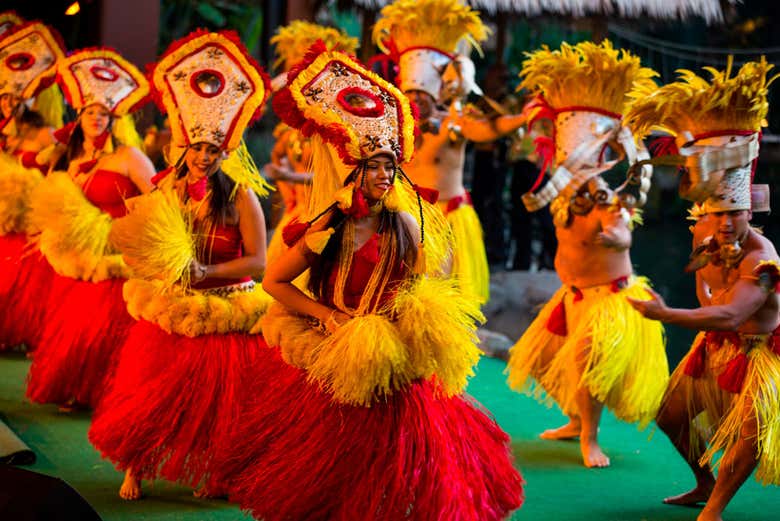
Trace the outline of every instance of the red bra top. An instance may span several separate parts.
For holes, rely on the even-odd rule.
[[[353,309],[359,305],[360,299],[373,271],[380,259],[380,234],[375,233],[364,245],[354,252],[350,273],[345,284],[344,304]],[[383,294],[379,297],[380,306],[393,297],[398,284],[404,279],[406,271],[400,263],[391,276]],[[333,307],[333,292],[336,284],[337,270],[333,269],[328,278],[327,292],[322,299],[326,305]]]
[[[207,221],[198,232],[201,238],[198,258],[200,262],[207,265],[224,263],[239,258],[243,256],[243,244],[240,230],[238,225],[231,225],[213,224]],[[191,286],[197,289],[206,289],[227,286],[251,281],[251,276],[238,279],[208,278]]]
[[[124,199],[141,194],[139,190],[133,182],[126,176],[111,170],[97,169],[90,177],[82,188],[85,195],[90,202],[114,218],[122,217],[127,214],[127,210]]]
[[[42,172],[40,173],[46,174],[49,165],[42,165],[37,163],[37,158],[38,152],[26,151],[16,149],[12,153],[13,156],[19,158],[21,165],[26,168],[30,169],[35,168]]]

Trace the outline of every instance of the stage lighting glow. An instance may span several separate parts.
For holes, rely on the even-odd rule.
[[[65,10],[65,15],[74,15],[80,12],[80,5],[78,1],[71,3],[71,5]]]

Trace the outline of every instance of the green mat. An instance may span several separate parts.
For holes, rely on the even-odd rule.
[[[496,419],[513,438],[512,448],[527,483],[525,505],[511,518],[516,520],[695,521],[698,509],[662,505],[661,498],[690,489],[694,479],[662,433],[639,432],[631,426],[619,423],[607,414],[602,421],[601,442],[613,462],[609,469],[587,469],[581,466],[577,442],[544,442],[536,437],[545,428],[562,424],[565,420],[557,410],[545,408],[527,397],[511,392],[504,383],[504,362],[483,358],[468,391],[495,415]],[[22,355],[0,355],[0,413],[4,414],[8,424],[38,455],[37,463],[27,468],[64,479],[89,501],[105,521],[151,520],[160,521],[189,521],[250,520],[237,507],[224,501],[203,501],[192,497],[191,490],[163,482],[145,484],[146,499],[136,502],[123,502],[117,495],[122,476],[107,462],[102,460],[86,438],[89,421],[89,413],[60,414],[54,406],[38,406],[25,402],[23,390],[29,363]],[[767,521],[779,519],[780,491],[773,487],[763,488],[752,479],[742,488],[725,513],[726,521]]]

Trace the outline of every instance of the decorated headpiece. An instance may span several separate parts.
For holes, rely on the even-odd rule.
[[[681,70],[679,80],[659,88],[642,88],[633,93],[636,100],[627,114],[626,121],[638,135],[644,136],[654,129],[669,133],[673,139],[667,139],[664,147],[685,171],[680,183],[680,196],[698,203],[694,213],[707,213],[719,211],[751,209],[751,187],[755,164],[758,156],[760,133],[768,111],[767,88],[778,75],[768,79],[767,75],[773,66],[762,57],[760,61],[745,63],[733,77],[730,57],[726,71],[705,67],[711,76],[710,82],[688,70]],[[766,186],[752,185],[762,203],[755,210],[767,209]]]
[[[625,155],[631,164],[649,157],[643,148],[637,148],[633,137],[627,129],[621,127],[621,118],[629,103],[629,92],[640,85],[655,86],[652,78],[657,75],[653,70],[641,66],[639,58],[624,50],[614,49],[610,41],[606,40],[602,43],[582,42],[573,46],[564,42],[559,50],[542,49],[528,54],[520,74],[523,79],[518,89],[526,89],[538,97],[525,109],[530,111],[531,121],[546,117],[553,121],[553,133],[551,137],[541,137],[536,139],[537,151],[546,159],[540,175],[531,191],[523,196],[524,203],[530,211],[538,210],[558,197],[569,200],[590,179],[609,169]],[[638,195],[620,194],[624,204],[629,206],[644,205],[653,169],[646,164],[617,191],[621,192],[629,183],[638,185]],[[604,153],[607,146],[615,147],[620,157],[616,160],[604,162]],[[540,191],[536,192],[548,167],[552,167],[552,174],[549,181]],[[556,206],[567,208],[568,204]]]
[[[396,177],[394,187],[390,192],[395,194],[394,210],[405,210],[418,216],[421,225],[428,220],[423,214],[423,199],[430,194],[410,182],[399,166],[410,160],[414,149],[414,121],[409,100],[394,86],[381,78],[344,53],[327,50],[323,42],[317,42],[310,50],[305,59],[289,72],[287,87],[277,93],[272,101],[275,112],[285,123],[298,130],[306,137],[311,137],[314,176],[309,204],[309,222],[300,224],[299,231],[289,233],[286,242],[290,243],[302,236],[314,221],[336,206],[349,215],[358,215],[368,207],[361,209],[362,193],[347,179],[365,166],[365,161],[379,154],[390,155],[402,174]]]
[[[162,55],[152,72],[152,80],[156,97],[162,111],[168,114],[172,135],[172,141],[176,146],[183,147],[205,141],[229,152],[238,147],[247,126],[259,117],[269,92],[268,79],[261,67],[249,54],[234,32],[215,33],[199,30],[176,42]]]
[[[244,130],[260,116],[269,92],[269,80],[262,68],[249,54],[236,33],[229,31],[215,33],[204,30],[198,30],[172,44],[155,65],[151,73],[155,99],[163,113],[167,113],[171,129],[171,144],[182,149],[201,142],[211,144],[231,154],[222,166],[223,171],[239,185],[248,186],[261,195],[266,194],[268,187],[260,175],[242,139]],[[174,162],[184,157],[182,153]]]
[[[0,13],[0,38],[16,26],[22,25],[25,21],[20,17],[13,11],[7,11]]]
[[[64,57],[64,49],[57,34],[45,25],[39,22],[30,22],[15,27],[5,33],[0,41],[0,94],[11,94],[24,99],[30,99],[47,87],[54,81],[56,75],[58,61]]]
[[[358,46],[358,38],[351,37],[343,31],[337,28],[324,26],[301,20],[294,20],[289,24],[278,28],[275,35],[270,39],[270,43],[274,45],[277,57],[274,63],[274,68],[288,71],[295,65],[304,59],[306,52],[317,40],[321,40],[329,50],[337,50],[350,55],[354,54]]]
[[[378,47],[399,64],[399,85],[402,91],[420,90],[429,94],[436,100],[440,99],[443,84],[441,76],[461,50],[468,51],[472,45],[479,49],[478,42],[486,40],[490,31],[481,21],[478,13],[458,0],[398,0],[382,9],[380,18],[373,28],[373,38]]]
[[[148,99],[150,92],[149,83],[139,69],[111,48],[77,50],[61,61],[58,67],[58,79],[68,102],[77,112],[92,104],[100,104],[109,110],[115,117],[121,117],[131,112]]]

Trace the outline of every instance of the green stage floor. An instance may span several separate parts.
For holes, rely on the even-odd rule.
[[[512,438],[512,450],[527,482],[525,505],[511,518],[519,520],[694,521],[698,509],[664,506],[660,498],[689,489],[693,483],[689,472],[662,433],[639,432],[631,426],[617,422],[607,414],[602,423],[602,445],[612,459],[612,468],[592,470],[581,467],[577,443],[541,441],[536,436],[543,429],[564,422],[558,410],[545,408],[527,397],[513,393],[505,386],[503,374],[504,362],[483,358],[468,391],[488,408]],[[38,454],[38,461],[30,469],[62,478],[86,498],[106,521],[144,520],[187,521],[249,520],[237,507],[223,501],[205,501],[194,499],[190,490],[161,482],[145,485],[146,498],[137,502],[124,502],[116,495],[122,476],[107,462],[102,460],[86,439],[90,414],[63,415],[53,406],[32,405],[25,400],[23,390],[29,361],[19,354],[0,354],[0,411],[7,423]],[[763,488],[752,479],[743,487],[726,512],[726,521],[767,521],[780,519],[780,490],[774,487]]]

